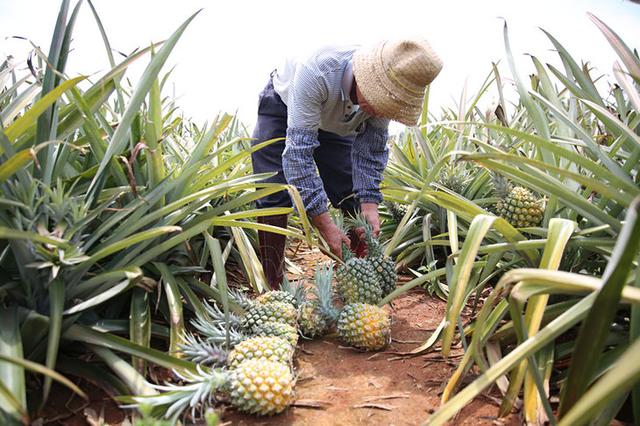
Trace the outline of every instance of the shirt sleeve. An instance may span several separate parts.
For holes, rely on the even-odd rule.
[[[353,187],[358,200],[362,203],[373,203],[380,204],[383,198],[379,188],[382,181],[384,169],[388,161],[389,151],[387,144],[388,136],[388,128],[389,120],[376,118],[371,118],[365,122],[365,129],[355,139],[352,151],[353,183]]]
[[[287,102],[288,118],[285,148],[282,155],[283,172],[288,183],[298,190],[302,198],[307,214],[313,217],[327,211],[328,200],[321,179],[318,175],[313,156],[314,150],[319,146],[318,133],[322,104],[327,101],[328,93],[326,83],[321,77],[315,74],[304,65],[300,65],[296,71],[292,86],[289,92]]]

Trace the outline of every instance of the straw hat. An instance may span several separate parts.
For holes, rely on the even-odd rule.
[[[420,115],[426,86],[434,80],[442,68],[442,62],[427,41],[419,39],[408,39],[395,41],[385,41],[371,47],[357,49],[353,57],[353,70],[355,79],[360,91],[369,104],[373,107],[378,115],[411,126],[416,124]]]

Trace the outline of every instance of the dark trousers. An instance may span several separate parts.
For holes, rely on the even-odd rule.
[[[314,159],[326,193],[332,205],[348,214],[352,214],[356,212],[359,206],[353,195],[351,151],[354,137],[343,137],[333,133],[319,130],[318,137],[320,145],[314,152]],[[287,107],[275,91],[271,79],[260,95],[257,121],[253,135],[253,145],[272,139],[285,137],[287,128]],[[285,141],[281,140],[259,150],[252,154],[253,173],[277,172],[278,174],[264,181],[268,182],[286,184],[282,163],[282,154],[285,147]],[[287,191],[282,191],[265,197],[257,201],[257,206],[261,208],[274,207],[288,207],[293,204]]]

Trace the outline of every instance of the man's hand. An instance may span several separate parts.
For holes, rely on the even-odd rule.
[[[342,259],[342,244],[344,243],[349,248],[351,244],[350,239],[341,231],[339,227],[334,224],[327,212],[326,212],[312,218],[312,222],[328,245],[332,253]]]
[[[378,237],[380,230],[380,222],[378,210],[378,205],[375,203],[361,203],[361,213],[369,224],[371,225],[374,236]],[[362,234],[365,230],[361,230]]]

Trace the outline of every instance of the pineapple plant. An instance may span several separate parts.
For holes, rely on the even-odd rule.
[[[359,215],[353,220],[353,226],[364,228],[364,234],[367,247],[367,252],[366,259],[370,262],[378,277],[378,281],[382,291],[382,298],[391,293],[396,288],[397,276],[395,262],[391,258],[384,255],[382,246],[379,240],[375,237],[371,226],[363,216]]]
[[[398,202],[385,201],[384,204],[387,210],[391,216],[394,221],[399,223],[407,212],[408,208],[407,204],[396,203]]]
[[[437,183],[455,193],[462,195],[472,180],[472,178],[468,170],[464,166],[454,164],[443,167],[441,170]]]
[[[374,305],[359,302],[346,304],[342,309],[337,309],[333,304],[331,286],[333,271],[331,266],[319,268],[316,273],[316,284],[321,310],[329,322],[336,324],[336,330],[339,337],[342,341],[356,348],[371,351],[383,349],[390,342],[391,334],[391,320],[388,314],[384,309]]]
[[[514,186],[505,178],[501,176],[497,176],[493,178],[495,194],[499,199],[495,206],[497,214],[507,220],[512,226],[520,228],[538,226],[542,222],[544,215],[544,200],[536,196],[528,189],[521,186]]]
[[[148,404],[155,407],[163,407],[165,411],[165,417],[170,418],[175,422],[185,409],[191,408],[193,413],[196,409],[202,409],[217,400],[217,395],[221,393],[226,395],[230,403],[239,410],[246,413],[261,415],[273,415],[283,411],[293,402],[295,379],[289,367],[285,364],[262,358],[253,358],[240,363],[233,369],[207,368],[198,365],[196,372],[187,371],[175,372],[181,380],[181,385],[169,384],[157,387],[164,392],[157,395],[145,396],[135,396],[126,399],[138,404]]]

